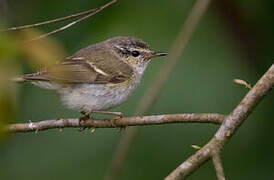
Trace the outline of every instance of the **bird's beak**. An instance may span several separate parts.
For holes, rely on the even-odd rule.
[[[165,56],[169,53],[161,52],[154,52],[150,53],[147,57],[147,59],[151,59],[155,57],[164,56]]]

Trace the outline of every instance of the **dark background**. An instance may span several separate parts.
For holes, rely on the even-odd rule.
[[[147,114],[185,113],[190,112],[196,113],[205,112],[229,113],[239,102],[248,91],[245,87],[233,83],[232,80],[236,78],[244,79],[253,85],[273,63],[274,22],[274,2],[270,0],[261,1],[233,0],[213,1],[205,15],[202,19],[169,79],[157,101]],[[103,179],[113,152],[123,132],[119,133],[116,129],[99,129],[92,133],[88,130],[80,133],[75,129],[64,129],[62,133],[56,129],[36,133],[13,134],[4,140],[0,146],[0,179],[40,179],[64,179],[68,180],[79,179]],[[79,49],[114,36],[123,35],[135,36],[144,40],[157,50],[168,51],[172,45],[195,1],[191,0],[153,1],[140,0],[136,1],[121,0],[115,4],[89,19],[78,24],[65,31],[52,36],[61,44],[68,54],[72,54]],[[125,180],[130,179],[162,179],[167,175],[196,150],[190,147],[193,144],[202,146],[211,138],[217,129],[216,125],[202,124],[174,124],[168,125],[142,127],[130,150],[123,172],[119,179]],[[224,149],[222,156],[227,179],[274,179],[274,158],[273,125],[274,95],[272,91],[257,107],[230,142]],[[53,19],[100,6],[108,1],[90,0],[49,0],[45,1],[39,0],[0,0],[0,12],[2,16],[0,20],[8,26],[27,24]],[[25,84],[19,86],[17,97],[17,116],[15,122],[22,122],[71,117],[80,117],[79,113],[66,109],[61,103],[56,93]],[[150,64],[138,89],[126,102],[113,110],[122,112],[128,116],[132,116],[139,100],[153,81],[156,73],[166,58],[160,58]],[[216,179],[215,171],[210,161],[194,173],[189,179]],[[22,73],[29,73],[35,70],[21,58]],[[41,31],[47,32],[62,25],[62,23],[40,27]]]

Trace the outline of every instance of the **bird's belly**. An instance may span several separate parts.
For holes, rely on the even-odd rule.
[[[81,111],[89,112],[101,110],[106,110],[113,107],[118,105],[125,101],[128,97],[133,92],[136,87],[137,86],[132,86],[130,87],[122,85],[123,86],[116,86],[118,85],[112,86],[100,85],[82,84],[84,85],[79,85],[73,89],[69,88],[64,88],[59,91],[62,97],[62,100],[65,105],[72,109],[75,109]]]

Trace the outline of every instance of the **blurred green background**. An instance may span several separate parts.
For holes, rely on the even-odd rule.
[[[154,105],[147,114],[181,113],[190,112],[208,112],[229,113],[239,102],[248,91],[243,86],[237,85],[231,81],[236,78],[244,79],[253,85],[273,63],[274,52],[273,50],[274,34],[273,12],[274,2],[270,0],[259,1],[235,0],[213,1],[197,28],[168,81]],[[113,152],[123,132],[119,133],[116,129],[97,129],[94,134],[89,131],[79,132],[75,129],[64,129],[62,133],[57,129],[42,132],[14,134],[5,139],[0,145],[0,179],[11,180],[19,179],[23,180],[32,179],[46,180],[51,179],[64,179],[68,180],[79,179],[103,179]],[[144,40],[157,50],[168,51],[176,37],[195,1],[191,0],[153,1],[140,0],[136,1],[120,0],[119,2],[87,20],[63,32],[51,36],[59,42],[69,55],[81,48],[114,36],[123,35],[135,36]],[[196,151],[189,146],[193,144],[202,146],[210,139],[217,129],[216,125],[200,124],[174,124],[168,125],[142,127],[130,150],[129,155],[122,173],[118,179],[124,180],[157,179],[162,179],[188,157]],[[257,107],[230,142],[224,149],[222,156],[227,179],[239,180],[246,179],[274,179],[273,155],[274,149],[273,135],[274,117],[274,93],[270,92]],[[23,0],[19,1],[5,0],[0,0],[1,21],[8,27],[43,21],[64,16],[99,6],[107,2],[98,0],[74,0]],[[15,122],[22,122],[71,117],[80,117],[79,113],[66,109],[61,103],[56,93],[38,88],[25,83],[17,89],[16,108],[17,112]],[[146,90],[154,80],[155,74],[166,58],[161,58],[151,63],[146,71],[141,84],[137,90],[129,100],[114,110],[123,112],[128,116],[133,115],[138,102]],[[215,171],[210,161],[194,173],[188,179],[216,179]],[[21,68],[21,73],[29,73],[34,71],[33,66],[26,59],[19,57],[14,57]],[[42,26],[39,30],[47,32],[65,24],[57,23],[52,25]]]

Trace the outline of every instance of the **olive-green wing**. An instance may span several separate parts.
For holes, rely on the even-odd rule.
[[[131,78],[133,74],[132,70],[127,64],[122,61],[118,60],[116,56],[109,57],[106,59],[102,59],[102,57],[87,57],[71,56],[73,57],[66,58],[66,60],[46,69],[34,74],[25,75],[23,78],[27,80],[34,81],[36,80],[41,81],[49,81],[62,83],[67,84],[85,83],[94,84],[104,84],[113,83],[111,84],[121,83]]]

